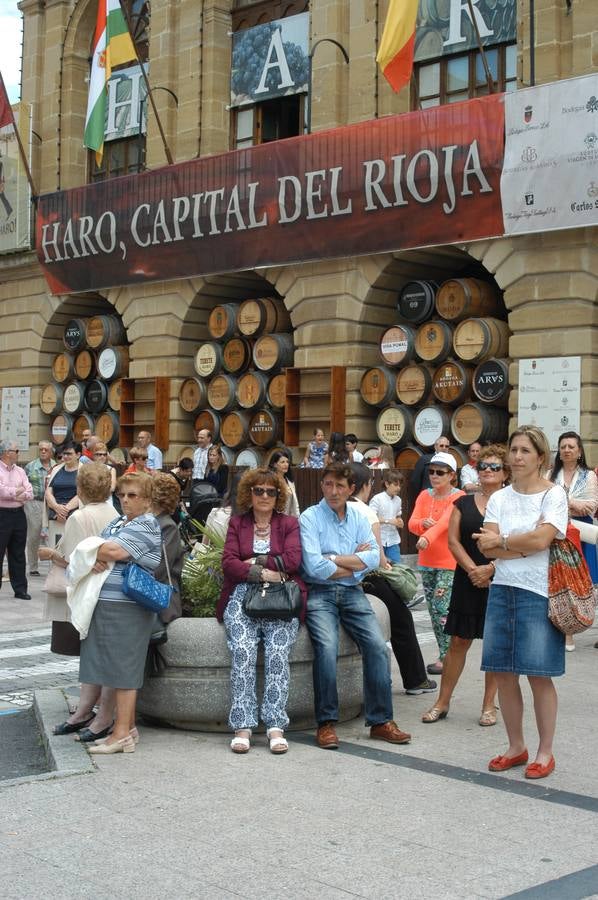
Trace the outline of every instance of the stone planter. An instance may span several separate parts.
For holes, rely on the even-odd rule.
[[[223,732],[228,730],[230,659],[224,628],[215,618],[203,619],[182,618],[175,621],[168,627],[168,642],[160,648],[167,666],[158,677],[147,678],[138,696],[137,711],[148,720],[182,729]],[[307,629],[302,626],[290,657],[291,673],[289,699],[287,709],[291,721],[288,731],[315,727],[312,678],[313,652]],[[340,721],[356,717],[361,711],[363,694],[361,657],[355,644],[341,628],[339,644],[337,678],[340,706]],[[388,613],[384,604],[375,597],[369,596],[386,641],[390,633]],[[263,681],[263,662],[261,651],[258,660],[258,701],[261,696]]]

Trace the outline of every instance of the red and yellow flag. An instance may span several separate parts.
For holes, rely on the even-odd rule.
[[[14,117],[3,79],[0,73],[0,127],[4,127],[8,125],[15,125]]]
[[[413,64],[416,24],[419,0],[390,0],[387,16],[377,57],[377,61],[385,77],[395,92],[399,92],[410,81]]]

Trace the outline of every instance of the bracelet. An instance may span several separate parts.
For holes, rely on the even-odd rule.
[[[502,549],[508,552],[508,539],[509,535],[507,534],[503,534],[499,537],[501,537],[502,547]]]

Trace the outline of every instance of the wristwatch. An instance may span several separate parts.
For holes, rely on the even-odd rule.
[[[330,561],[334,562],[335,564],[336,560],[336,554],[330,554],[329,557]]]

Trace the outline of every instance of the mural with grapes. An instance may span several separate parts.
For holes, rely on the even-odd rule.
[[[301,14],[267,23],[235,33],[233,37],[231,83],[231,105],[236,106],[307,91],[308,87],[308,36],[309,14]],[[263,75],[265,66],[268,65],[267,75]],[[262,89],[258,90],[262,81]]]

